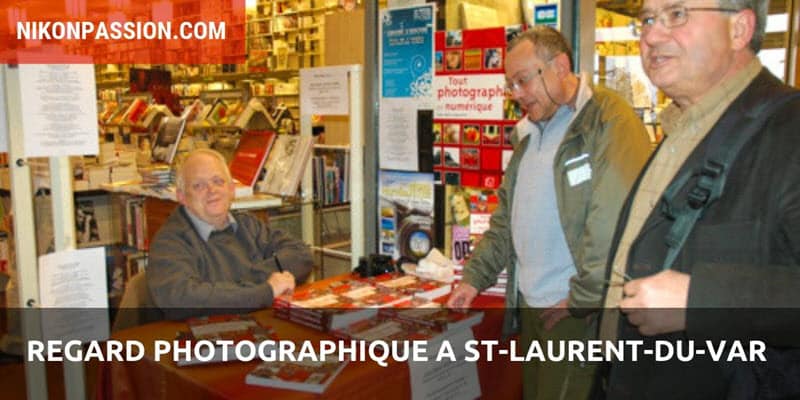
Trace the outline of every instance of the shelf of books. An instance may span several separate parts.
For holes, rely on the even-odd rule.
[[[304,206],[301,214],[305,241],[311,244],[316,253],[321,276],[331,276],[326,269],[326,260],[332,255],[337,265],[336,270],[345,272],[355,268],[359,257],[365,254],[364,245],[360,240],[350,241],[351,236],[362,238],[364,231],[363,209],[349,207],[350,203],[360,204],[364,200],[363,185],[363,128],[361,89],[362,72],[360,65],[341,65],[337,66],[304,69],[300,71],[301,87],[305,87],[306,91],[301,91],[300,128],[301,136],[311,137],[315,124],[320,127],[320,121],[332,117],[343,123],[345,145],[332,145],[318,144],[314,146],[314,156],[309,161],[310,167],[303,178],[302,191],[305,197],[312,199],[311,204]],[[329,84],[337,87],[335,103],[349,105],[335,108],[319,104],[310,87]]]

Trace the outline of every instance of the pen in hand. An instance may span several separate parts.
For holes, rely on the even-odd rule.
[[[284,272],[284,269],[281,264],[277,255],[276,253],[273,257],[276,265],[279,272]]]

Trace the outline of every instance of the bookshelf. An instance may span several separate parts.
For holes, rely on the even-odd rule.
[[[316,198],[317,211],[311,203],[303,205],[301,213],[303,238],[305,242],[311,244],[313,249],[324,255],[330,251],[337,252],[336,256],[348,255],[331,248],[349,246],[350,269],[357,267],[359,257],[365,254],[364,243],[359,239],[364,237],[364,216],[362,207],[351,208],[345,203],[362,204],[364,200],[363,175],[363,108],[362,85],[363,73],[361,65],[342,65],[327,67],[304,69],[300,72],[301,79],[309,79],[304,85],[333,81],[346,82],[337,94],[346,98],[349,106],[345,116],[327,109],[323,106],[315,104],[312,93],[301,91],[301,103],[308,107],[301,108],[300,129],[301,135],[312,136],[312,121],[315,116],[322,116],[323,120],[329,115],[347,119],[348,145],[331,146],[317,145],[315,152],[333,152],[333,159],[341,159],[341,166],[329,165],[326,158],[309,159],[309,164],[317,163],[317,176],[316,183],[318,196],[326,192],[324,186],[326,166],[339,171],[338,178],[334,172],[332,185],[343,185],[334,190],[341,195],[341,201],[326,203],[322,199]],[[322,223],[326,218],[324,205],[337,206],[336,211],[349,211],[349,236],[354,236],[360,240],[324,243],[324,227]],[[300,188],[306,201],[313,197],[315,183],[313,166],[308,165]],[[315,228],[314,213],[318,211],[316,224],[318,235],[314,237]],[[326,275],[324,269],[320,273]]]
[[[339,10],[338,0],[257,0],[254,7],[248,10],[247,29],[248,71],[268,74],[263,82],[255,83],[254,94],[260,97],[264,97],[270,106],[283,105],[289,109],[295,121],[299,121],[299,96],[296,76],[299,69],[326,65],[325,38],[325,19]]]
[[[324,16],[338,9],[338,0],[259,0],[253,9],[249,10],[247,22],[248,66],[249,70],[287,71],[324,65],[323,36]]]

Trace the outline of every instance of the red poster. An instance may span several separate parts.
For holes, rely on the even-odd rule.
[[[505,167],[512,151],[510,139],[514,126],[521,116],[521,112],[515,103],[504,95],[505,80],[503,66],[507,40],[519,31],[518,27],[471,30],[441,31],[436,33],[435,42],[436,72],[434,82],[434,90],[437,100],[434,122],[434,165],[437,181],[445,184],[492,188],[499,187]]]

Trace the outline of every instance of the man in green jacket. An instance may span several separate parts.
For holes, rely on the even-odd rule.
[[[507,91],[527,113],[527,118],[518,123],[515,134],[519,140],[499,192],[500,204],[492,216],[490,226],[464,269],[464,280],[451,294],[448,307],[467,308],[477,294],[494,283],[502,269],[508,269],[504,334],[521,333],[521,346],[526,349],[532,341],[583,339],[591,337],[591,324],[585,316],[600,306],[605,268],[611,239],[621,207],[634,181],[650,154],[650,145],[642,122],[624,100],[607,90],[590,87],[590,76],[573,74],[570,48],[562,35],[550,27],[533,27],[509,43],[506,62]],[[587,363],[559,363],[527,363],[523,368],[525,397],[541,399],[559,398],[574,399],[587,398],[595,368]]]

